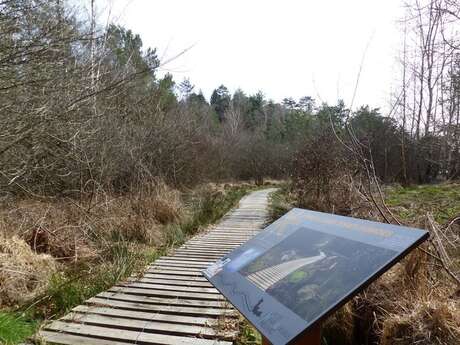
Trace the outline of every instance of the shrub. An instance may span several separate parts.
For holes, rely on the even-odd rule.
[[[299,207],[321,211],[349,215],[352,211],[352,207],[356,202],[357,197],[353,185],[352,176],[354,172],[354,165],[347,155],[344,148],[336,139],[329,128],[316,136],[308,139],[301,150],[296,155],[293,163],[292,190],[295,195],[295,199]]]

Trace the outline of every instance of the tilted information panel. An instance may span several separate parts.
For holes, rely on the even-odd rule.
[[[428,232],[418,229],[392,225],[300,209],[293,209],[250,240],[208,268],[204,273],[207,279],[274,345],[290,343],[346,302],[393,265],[416,246],[428,238]]]

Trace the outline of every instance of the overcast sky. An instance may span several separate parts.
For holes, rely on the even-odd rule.
[[[395,65],[401,40],[400,30],[397,23],[403,13],[402,0],[280,0],[275,1],[259,0],[112,0],[112,19],[140,34],[145,46],[156,47],[162,60],[167,60],[188,47],[194,46],[186,53],[163,68],[173,74],[177,82],[187,77],[209,98],[213,89],[223,83],[232,91],[239,87],[248,93],[254,93],[261,89],[268,98],[279,101],[286,97],[298,98],[306,95],[331,103],[342,97],[349,106],[363,55],[366,52],[355,105],[366,104],[388,110],[390,94],[397,80]]]

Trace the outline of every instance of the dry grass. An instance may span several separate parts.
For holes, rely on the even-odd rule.
[[[420,344],[458,344],[460,340],[460,284],[452,276],[460,277],[460,253],[458,249],[460,244],[460,225],[454,211],[458,209],[458,184],[439,184],[441,185],[420,186],[403,189],[389,190],[389,202],[395,212],[406,224],[430,230],[430,240],[387,273],[369,289],[364,302],[376,312],[377,322],[374,329],[379,336],[381,345],[395,344],[399,345]],[[444,222],[444,224],[438,224],[435,220]]]
[[[181,213],[183,205],[180,192],[177,190],[171,188],[160,180],[155,183],[151,184],[144,188],[142,192],[136,195],[136,202],[133,203],[133,209],[137,214],[154,219],[162,224],[165,224],[177,221],[181,218]]]
[[[432,345],[439,345],[458,344],[460,337],[460,287],[441,265],[438,259],[427,253],[435,253],[434,242],[430,241],[413,252],[374,283],[362,294],[354,299],[354,313],[365,326],[357,331],[365,334],[367,326],[368,332],[367,339],[374,339],[374,343],[382,345],[407,345],[411,344]],[[447,237],[449,233],[445,232],[442,241],[451,242],[452,238]]]
[[[423,344],[455,344],[460,338],[459,325],[458,303],[451,301],[442,302],[434,300],[429,301],[414,301],[411,310],[406,310],[397,314],[390,314],[383,323],[383,327],[380,345],[400,345]]]
[[[130,193],[123,195],[112,195],[104,193],[97,194],[86,200],[76,201],[72,199],[34,200],[19,200],[11,201],[3,206],[0,210],[0,233],[7,237],[15,235],[25,240],[33,250],[39,253],[48,253],[60,260],[74,260],[93,256],[95,252],[94,244],[99,244],[110,237],[121,236],[129,240],[135,240],[158,245],[162,243],[160,225],[179,220],[182,206],[179,192],[162,184],[147,187],[142,192]]]
[[[8,238],[0,234],[0,305],[17,305],[29,301],[46,289],[51,275],[57,271],[58,267],[54,259],[49,254],[38,254],[32,250],[28,244],[23,240],[15,236]]]
[[[180,193],[158,181],[154,184],[148,185],[141,191],[127,193],[123,195],[117,195],[105,193],[96,193],[83,200],[61,199],[39,200],[35,199],[23,200],[10,200],[2,204],[0,211],[0,262],[2,271],[0,273],[0,306],[10,306],[35,297],[43,291],[52,273],[69,267],[89,266],[93,263],[106,260],[114,244],[124,242],[157,247],[164,245],[167,237],[165,224],[179,221],[183,211]]]
[[[372,331],[379,340],[379,344],[383,345],[396,344],[400,345],[419,344],[455,344],[460,338],[460,304],[458,298],[453,293],[456,287],[422,251],[416,251],[384,275],[375,283],[368,288],[366,292],[355,299],[355,304],[359,315],[368,318],[372,317],[373,327]]]
[[[322,330],[323,334],[327,337],[328,344],[344,344],[351,345],[352,343],[354,332],[354,325],[355,317],[353,311],[353,307],[352,303],[347,303],[341,308],[328,318],[322,325]]]

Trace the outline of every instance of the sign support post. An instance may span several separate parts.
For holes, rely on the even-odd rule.
[[[309,331],[304,335],[298,339],[293,342],[292,345],[320,345],[321,343],[321,324],[319,323],[316,325]],[[268,340],[268,339],[262,336],[262,345],[271,345],[271,344]]]

